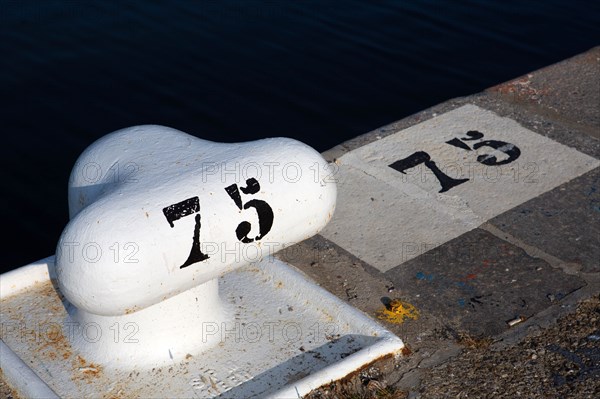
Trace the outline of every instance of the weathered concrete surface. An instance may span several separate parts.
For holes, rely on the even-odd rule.
[[[571,266],[585,273],[600,273],[600,247],[599,243],[600,231],[600,170],[596,169],[561,186],[557,189],[542,195],[490,220],[490,223],[504,232],[517,236],[524,241],[565,262]]]
[[[447,387],[460,386],[446,370],[466,369],[470,386],[478,386],[477,395],[495,394],[504,397],[514,397],[515,393],[535,375],[550,375],[563,372],[544,370],[545,363],[533,365],[522,359],[532,357],[522,343],[539,335],[541,342],[551,342],[557,334],[555,327],[558,319],[574,312],[580,301],[600,294],[600,170],[596,164],[581,176],[572,175],[559,184],[483,222],[480,226],[455,237],[449,228],[449,239],[435,247],[415,233],[413,243],[424,244],[409,258],[387,237],[381,237],[388,247],[378,249],[385,258],[396,257],[396,267],[377,266],[377,252],[365,256],[336,235],[345,235],[351,224],[312,239],[284,251],[281,256],[304,271],[326,288],[374,318],[378,318],[383,308],[400,303],[408,310],[412,305],[418,314],[406,312],[393,322],[381,321],[404,340],[412,353],[399,360],[395,371],[381,379],[412,398],[443,396],[444,390],[432,391],[430,378],[447,378]],[[367,163],[381,155],[375,151],[368,153],[360,148],[403,130],[469,104],[510,119],[526,129],[598,160],[600,156],[600,46],[583,54],[474,95],[449,101],[341,144],[323,154],[341,166],[349,155]],[[380,171],[366,168],[340,176],[341,180],[372,180],[359,183],[360,191],[344,194],[342,183],[338,208],[339,214],[360,219],[355,228],[377,233],[377,225],[364,225],[370,220],[381,219],[380,211],[385,213],[382,225],[402,227],[402,218],[424,218],[409,209],[403,217],[390,194],[397,188],[382,176],[389,172],[383,167],[388,160],[382,155]],[[556,176],[562,173],[569,158],[552,163],[553,154],[539,152],[532,157],[548,159],[547,172]],[[564,392],[560,380],[543,381],[555,390],[525,390],[530,397],[544,397],[544,392]],[[582,378],[585,388],[572,387],[575,392],[600,391],[600,378]],[[385,206],[360,207],[361,197],[376,200],[391,199]],[[556,355],[572,359],[580,355],[575,346]],[[496,376],[484,357],[507,363],[495,365],[503,374]],[[510,366],[511,362],[533,368],[533,373],[521,373]],[[597,362],[587,371],[597,373],[598,359],[595,351],[586,361]],[[429,220],[430,228],[438,224],[434,211]],[[382,187],[382,196],[369,195],[378,186]],[[489,190],[490,195],[501,196],[503,191],[493,188]],[[582,344],[593,345],[582,336],[577,338]],[[467,356],[476,347],[480,356]],[[592,317],[591,323],[597,325],[600,317]],[[456,361],[451,361],[462,352],[467,352]],[[463,193],[455,192],[459,202]],[[570,333],[561,325],[562,334]],[[362,211],[366,218],[357,217]]]
[[[534,112],[560,121],[594,137],[600,139],[600,75],[598,71],[600,67],[600,47],[596,47],[592,50],[559,63],[491,88],[489,92],[499,94],[505,100],[521,106]]]
[[[413,397],[436,398],[522,397],[527,398],[597,398],[600,375],[600,298],[597,296],[580,304],[575,311],[564,317],[547,329],[531,334],[521,341],[505,349],[497,350],[485,343],[470,342],[461,355],[426,372],[418,391],[413,391]]]
[[[508,321],[518,318],[528,319],[554,302],[559,300],[587,284],[580,278],[555,270],[543,260],[527,255],[524,250],[504,241],[481,229],[476,229],[390,271],[385,273],[397,287],[403,287],[401,294],[413,303],[422,312],[436,317],[450,333],[460,331],[476,337],[497,335],[507,330]],[[420,330],[428,328],[424,324]]]
[[[468,104],[344,154],[336,160],[338,185],[338,207],[332,220],[320,234],[338,244],[383,272],[473,229],[490,219],[599,166],[600,162],[596,159],[525,128],[515,121],[473,105]]]

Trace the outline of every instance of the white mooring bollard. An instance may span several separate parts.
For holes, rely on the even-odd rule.
[[[304,396],[316,388],[348,376],[383,359],[400,357],[404,342],[370,318],[315,283],[292,265],[269,255],[318,233],[332,217],[336,202],[335,164],[329,165],[316,151],[296,140],[277,138],[238,144],[208,142],[163,126],[138,126],[108,134],[87,148],[74,165],[68,188],[70,219],[59,240],[55,255],[0,275],[0,367],[6,380],[22,397],[257,397],[284,398]],[[307,247],[297,245],[285,254],[322,263],[320,248],[301,254],[293,250]]]
[[[227,144],[205,141],[176,130],[160,126],[138,126],[114,132],[91,145],[77,160],[69,181],[69,207],[71,220],[61,235],[57,248],[56,270],[60,289],[72,307],[69,311],[71,322],[95,331],[69,335],[76,337],[74,345],[96,361],[123,363],[155,363],[169,353],[172,360],[178,360],[202,346],[211,347],[217,340],[198,340],[198,333],[208,322],[221,323],[233,316],[219,298],[217,278],[243,265],[255,262],[285,247],[315,235],[331,218],[335,208],[336,188],[325,160],[313,149],[293,139],[277,138],[239,144]],[[135,326],[137,336],[145,345],[130,345],[106,333],[114,325]],[[89,336],[98,336],[93,345],[89,345]]]

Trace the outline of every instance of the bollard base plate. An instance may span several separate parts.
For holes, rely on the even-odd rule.
[[[299,397],[323,385],[342,378],[382,357],[399,356],[403,345],[401,340],[374,321],[317,285],[292,266],[274,258],[244,267],[219,278],[220,297],[234,309],[234,315],[226,322],[207,321],[198,332],[198,340],[219,338],[218,344],[200,353],[190,353],[181,361],[168,360],[154,367],[130,365],[124,368],[90,362],[70,344],[63,325],[67,316],[62,298],[54,283],[54,256],[0,276],[0,320],[2,327],[0,339],[0,365],[8,382],[24,397],[104,397],[109,398],[132,397]],[[135,326],[116,326],[101,332],[134,345],[145,345],[135,337]],[[88,335],[91,346],[97,335],[97,328],[77,330]],[[172,339],[176,341],[178,332],[174,329]]]

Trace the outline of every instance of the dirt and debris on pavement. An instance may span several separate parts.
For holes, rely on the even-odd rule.
[[[556,325],[541,331],[537,335],[528,337],[519,343],[504,350],[493,351],[487,346],[482,347],[474,345],[466,348],[459,356],[426,372],[421,381],[420,388],[409,396],[417,398],[482,398],[486,397],[503,398],[600,398],[600,295],[579,304],[575,312],[560,319]]]
[[[307,398],[403,399],[430,398],[567,398],[594,399],[600,397],[600,295],[580,302],[575,312],[562,318],[554,325],[526,338],[512,347],[502,350],[491,350],[492,341],[462,338],[459,343],[465,347],[460,355],[436,367],[425,371],[419,387],[409,392],[389,385],[383,374],[373,370],[368,374],[360,374],[352,381],[332,383],[310,393]]]
[[[18,397],[11,388],[4,380],[1,369],[0,370],[0,398],[7,399],[18,399]]]

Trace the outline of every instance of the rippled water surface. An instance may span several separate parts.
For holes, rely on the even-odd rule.
[[[233,142],[275,136],[295,137],[322,151],[343,141],[453,97],[470,94],[586,50],[600,43],[599,2],[569,1],[409,1],[377,2],[243,1],[237,2],[63,1],[0,1],[0,67],[2,151],[2,175],[1,218],[7,230],[0,269],[7,270],[54,253],[56,242],[67,221],[66,184],[71,167],[82,150],[100,136],[126,126],[151,123],[167,125],[210,140]]]

